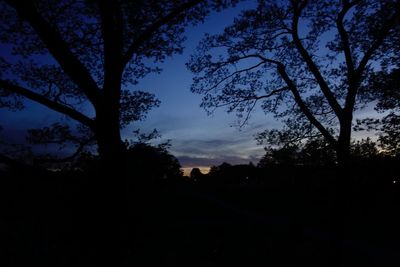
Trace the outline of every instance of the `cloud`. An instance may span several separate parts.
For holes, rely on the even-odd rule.
[[[259,158],[254,156],[246,157],[231,156],[227,155],[229,156],[219,156],[212,158],[183,156],[179,156],[178,159],[181,165],[186,168],[191,167],[189,168],[204,166],[216,166],[220,165],[225,162],[229,163],[230,164],[248,164],[251,160],[251,162],[256,163],[259,161]]]
[[[231,136],[224,139],[219,138],[201,139],[195,139],[173,140],[171,152],[177,157],[183,167],[191,167],[206,166],[219,165],[225,162],[232,164],[246,164],[250,161],[256,164],[264,153],[263,147],[257,145],[251,136],[243,135],[237,135],[235,136]]]

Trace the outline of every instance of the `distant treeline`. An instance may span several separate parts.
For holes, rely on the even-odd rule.
[[[184,176],[178,159],[169,153],[166,146],[153,146],[143,143],[138,143],[130,147],[126,156],[125,169],[123,173],[123,179],[128,187],[135,187],[139,185],[170,184],[233,185],[231,184],[243,185],[250,184],[254,185],[268,184],[272,182],[284,183],[295,177],[317,177],[324,181],[345,175],[348,180],[378,180],[385,183],[392,183],[399,179],[400,167],[400,157],[382,154],[368,141],[354,146],[352,159],[346,167],[339,167],[335,161],[334,153],[328,149],[300,149],[296,147],[286,147],[279,149],[269,149],[256,165],[251,162],[247,164],[232,165],[225,162],[218,166],[212,166],[208,174],[204,174],[197,168],[193,168],[189,177]],[[41,177],[60,177],[76,181],[80,180],[95,183],[101,169],[99,157],[91,154],[85,154],[67,164],[49,163],[45,165],[28,164],[4,157],[0,171],[0,176],[4,178],[9,177],[23,177],[33,183]]]

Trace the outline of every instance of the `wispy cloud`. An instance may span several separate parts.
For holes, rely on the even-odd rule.
[[[229,126],[234,118],[232,116],[222,112],[216,114],[211,118],[206,116],[202,110],[200,113],[194,112],[189,120],[183,111],[182,114],[158,113],[157,111],[157,116],[149,118],[149,120],[138,126],[147,131],[155,127],[159,129],[162,135],[162,140],[171,140],[171,153],[177,157],[183,167],[193,167],[217,165],[226,162],[233,164],[242,164],[250,161],[257,163],[264,153],[263,147],[257,145],[254,138],[255,134],[264,130],[266,126],[264,116],[262,119],[253,121],[244,127],[240,128]]]

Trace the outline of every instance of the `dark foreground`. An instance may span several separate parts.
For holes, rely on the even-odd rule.
[[[342,219],[337,219],[334,207],[337,202],[334,171],[329,169],[312,169],[303,167],[263,170],[249,176],[216,181],[208,179],[194,183],[183,178],[173,181],[147,182],[130,182],[130,188],[122,205],[116,204],[112,212],[101,208],[105,201],[97,201],[101,196],[103,200],[112,199],[108,192],[94,192],[92,184],[93,178],[81,173],[47,174],[37,177],[21,171],[18,175],[1,173],[0,266],[98,266],[107,251],[114,257],[115,266],[400,266],[400,221],[398,217],[400,200],[400,178],[396,168],[383,170],[379,167],[369,168],[365,166],[350,173],[343,195],[346,204],[342,212]],[[340,246],[338,253],[335,226],[339,221],[343,222]],[[110,233],[119,233],[119,238],[109,245],[107,241]]]

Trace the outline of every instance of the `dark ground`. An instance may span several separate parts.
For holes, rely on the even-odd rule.
[[[37,177],[29,173],[10,174],[0,173],[1,212],[0,219],[0,266],[98,266],[99,248],[103,236],[110,231],[104,222],[111,221],[114,228],[121,232],[121,241],[111,247],[118,247],[119,256],[115,261],[115,266],[330,266],[336,256],[332,247],[336,219],[333,212],[335,200],[334,171],[329,169],[313,169],[299,167],[284,171],[275,169],[259,170],[255,176],[235,180],[230,183],[210,181],[194,183],[183,180],[155,183],[133,183],[123,205],[116,207],[112,216],[103,211],[97,197],[109,198],[108,192],[94,192],[91,180],[83,174],[42,174]],[[341,246],[341,266],[400,266],[400,221],[398,217],[400,198],[400,177],[395,168],[383,170],[379,166],[351,173],[344,194],[346,202],[343,218],[344,231]]]

